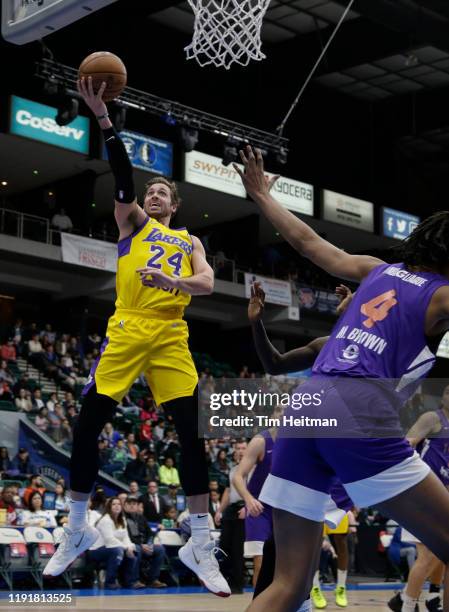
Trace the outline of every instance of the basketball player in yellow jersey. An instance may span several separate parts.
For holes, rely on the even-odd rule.
[[[162,403],[172,416],[181,446],[180,477],[187,497],[193,536],[179,552],[179,557],[213,594],[226,597],[230,595],[229,586],[221,574],[213,552],[215,544],[210,538],[208,521],[209,486],[204,441],[198,437],[197,373],[188,347],[188,329],[182,313],[193,295],[206,295],[213,291],[214,278],[201,242],[184,228],[172,229],[169,225],[180,204],[176,185],[163,177],[152,178],[146,185],[143,208],[138,205],[135,193],[132,168],[124,145],[109,119],[107,109],[102,99],[105,82],[96,95],[89,78],[78,83],[78,88],[86,103],[95,115],[103,132],[115,183],[115,218],[120,232],[118,250],[116,311],[109,321],[99,360],[95,364],[83,393],[84,399],[74,434],[70,471],[71,493],[69,520],[62,543],[44,570],[44,575],[55,576],[61,574],[76,557],[91,546],[98,536],[97,530],[87,525],[86,517],[88,500],[98,472],[97,439],[105,423],[112,420],[117,405],[140,373],[144,371],[157,405]]]

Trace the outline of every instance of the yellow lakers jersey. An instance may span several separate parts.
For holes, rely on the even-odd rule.
[[[173,277],[188,277],[193,275],[192,261],[193,244],[191,236],[185,228],[175,230],[167,227],[152,218],[148,217],[144,224],[128,237],[119,241],[118,246],[118,257],[116,283],[117,298],[116,303],[117,308],[146,310],[151,309],[161,310],[173,308],[186,307],[190,302],[192,296],[177,289],[166,289],[143,285],[136,270],[143,267],[150,267],[157,268],[166,274]]]

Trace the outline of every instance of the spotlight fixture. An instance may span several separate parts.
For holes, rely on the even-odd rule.
[[[238,156],[238,152],[236,144],[236,140],[230,139],[225,143],[223,150],[223,154],[222,163],[224,166],[228,166],[233,162],[237,161]]]
[[[110,119],[114,127],[118,133],[122,132],[125,127],[127,116],[127,110],[124,106],[116,105],[109,110],[110,115]]]
[[[2,181],[1,184],[3,186],[7,186],[8,184],[8,182],[6,181]]]
[[[68,95],[65,95],[62,99],[57,108],[58,110],[55,120],[59,126],[65,126],[69,124],[77,118],[79,110],[79,101],[75,98]]]
[[[276,155],[276,159],[279,164],[284,165],[287,163],[288,159],[288,151],[285,147],[281,147],[279,151]]]
[[[199,133],[197,127],[187,126],[186,125],[180,127],[179,137],[183,151],[187,153],[192,152],[195,148],[198,142],[199,138]]]

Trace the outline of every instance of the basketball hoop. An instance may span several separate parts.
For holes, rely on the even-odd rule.
[[[204,67],[211,64],[228,69],[234,62],[243,66],[248,65],[251,60],[260,61],[266,57],[261,50],[261,30],[263,19],[271,0],[187,0],[194,11],[195,18],[193,39],[191,44],[185,48],[187,59],[196,59],[200,66]]]

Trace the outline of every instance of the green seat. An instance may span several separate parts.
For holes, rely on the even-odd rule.
[[[17,412],[18,411],[17,408],[14,403],[10,402],[11,401],[0,400],[0,410],[13,412]]]

